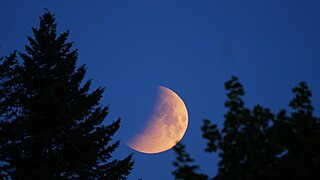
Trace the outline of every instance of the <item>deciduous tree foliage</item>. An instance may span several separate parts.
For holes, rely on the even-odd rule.
[[[220,158],[218,165],[218,172],[216,176],[212,178],[217,180],[232,179],[319,179],[320,165],[320,119],[313,115],[313,107],[311,101],[311,92],[305,82],[301,83],[293,89],[294,99],[288,104],[291,108],[289,116],[285,110],[280,110],[279,114],[274,115],[270,110],[259,105],[255,106],[251,109],[246,107],[242,98],[244,94],[244,89],[235,76],[225,84],[228,99],[225,104],[227,111],[222,129],[218,129],[217,125],[212,123],[208,120],[204,120],[202,128],[202,137],[207,141],[205,152],[210,153],[218,153]],[[193,179],[188,174],[199,174],[196,168],[183,168],[192,166],[187,162],[183,164],[178,164],[174,162],[176,169],[173,173],[176,179]],[[179,145],[174,148],[177,155],[176,161],[180,162],[186,154],[184,145]]]
[[[104,120],[108,114],[108,108],[100,104],[100,100],[104,91],[102,87],[91,91],[90,87],[91,81],[83,81],[87,69],[84,65],[77,67],[77,50],[72,49],[72,43],[67,41],[69,33],[68,31],[58,35],[54,15],[46,11],[40,18],[40,24],[38,28],[32,28],[33,36],[28,37],[29,45],[25,46],[26,53],[19,53],[22,63],[18,63],[16,53],[6,58],[2,58],[0,68],[1,117],[0,126],[0,136],[1,144],[0,148],[1,172],[2,178],[26,179],[125,179],[132,169],[133,163],[131,155],[119,160],[112,158],[112,154],[119,145],[119,141],[111,142],[113,136],[120,126],[120,118],[106,126]]]

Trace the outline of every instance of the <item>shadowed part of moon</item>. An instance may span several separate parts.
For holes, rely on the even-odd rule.
[[[134,136],[127,144],[128,146],[137,151],[150,154],[159,153],[167,150],[171,148],[177,144],[182,138],[186,131],[188,124],[188,113],[185,105],[181,98],[177,94],[171,90],[167,88],[160,86],[159,89],[159,97],[155,107],[154,111],[145,128],[139,133]]]

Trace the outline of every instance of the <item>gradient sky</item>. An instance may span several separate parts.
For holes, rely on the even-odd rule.
[[[105,122],[107,123],[121,116],[122,125],[115,138],[123,140],[114,157],[121,157],[134,152],[135,167],[128,179],[173,179],[172,174],[173,149],[156,155],[148,155],[136,152],[129,148],[124,143],[132,131],[134,126],[144,120],[150,111],[151,103],[154,99],[153,88],[161,84],[175,91],[185,102],[189,112],[189,126],[182,142],[187,145],[187,150],[202,167],[200,171],[213,175],[217,172],[218,157],[202,153],[206,143],[201,137],[200,127],[204,118],[210,118],[214,123],[222,124],[225,111],[223,104],[226,99],[224,84],[233,75],[238,76],[246,91],[245,102],[250,108],[257,103],[270,108],[275,112],[287,106],[292,96],[291,89],[301,81],[307,81],[314,95],[313,99],[318,115],[320,104],[320,6],[320,1],[312,0],[194,0],[135,0],[71,1],[1,0],[0,5],[0,56],[7,55],[14,50],[24,51],[24,46],[27,42],[26,35],[31,35],[31,26],[38,26],[39,18],[45,8],[56,14],[59,32],[71,29],[70,41],[75,41],[74,48],[79,49],[79,64],[86,64],[88,68],[86,79],[93,79],[93,87],[104,86],[106,90],[101,103],[110,106],[110,114]]]

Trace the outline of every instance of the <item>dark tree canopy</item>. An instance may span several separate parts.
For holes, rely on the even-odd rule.
[[[299,179],[318,179],[320,170],[320,119],[313,115],[313,107],[311,101],[311,92],[305,83],[300,83],[297,87],[293,89],[294,96],[293,100],[289,103],[291,113],[288,115],[285,110],[281,110],[278,114],[274,115],[269,109],[256,105],[251,109],[246,107],[242,97],[244,94],[244,89],[235,76],[225,84],[228,98],[225,104],[227,111],[222,129],[220,131],[216,124],[212,124],[209,120],[204,120],[204,124],[201,128],[202,132],[202,136],[207,142],[205,152],[210,153],[218,152],[220,159],[218,166],[218,174],[212,179],[228,179]],[[173,172],[176,179],[193,179],[189,174],[200,174],[196,171],[199,166],[191,165],[187,162],[181,165],[174,161],[174,166],[178,168]],[[179,145],[174,148],[177,155],[178,162],[186,156],[185,146]],[[197,167],[187,169],[182,167]]]
[[[112,154],[119,145],[119,141],[111,142],[113,136],[120,126],[120,118],[108,125],[104,125],[104,120],[108,114],[108,107],[102,106],[99,102],[103,94],[103,88],[98,88],[92,91],[90,87],[91,81],[83,81],[87,68],[83,65],[78,68],[76,64],[78,56],[77,50],[72,49],[72,43],[67,41],[69,31],[58,35],[54,15],[46,11],[40,18],[40,24],[38,28],[33,28],[33,37],[28,37],[29,45],[25,46],[26,53],[19,53],[22,63],[18,63],[16,53],[0,60],[0,91],[1,95],[0,120],[0,160],[1,174],[3,178],[24,179],[98,179],[125,179],[132,169],[133,163],[131,155],[121,160],[113,159]]]
[[[185,149],[185,145],[181,144],[177,144],[175,147],[175,152],[176,152],[178,156],[176,160],[176,161],[173,162],[173,165],[177,168],[172,174],[176,177],[174,178],[183,180],[181,179],[199,180],[203,180],[208,179],[208,176],[200,173],[195,172],[200,168],[196,165],[193,165],[189,164],[194,162],[194,161],[186,151]]]

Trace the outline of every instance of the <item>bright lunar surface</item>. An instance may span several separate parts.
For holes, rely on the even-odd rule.
[[[171,148],[177,144],[182,138],[186,131],[188,124],[188,113],[185,105],[181,98],[174,92],[166,87],[160,86],[159,89],[159,95],[157,100],[156,105],[152,114],[148,120],[145,127],[128,141],[127,144],[128,146],[137,151],[150,154],[159,153],[167,150]]]

